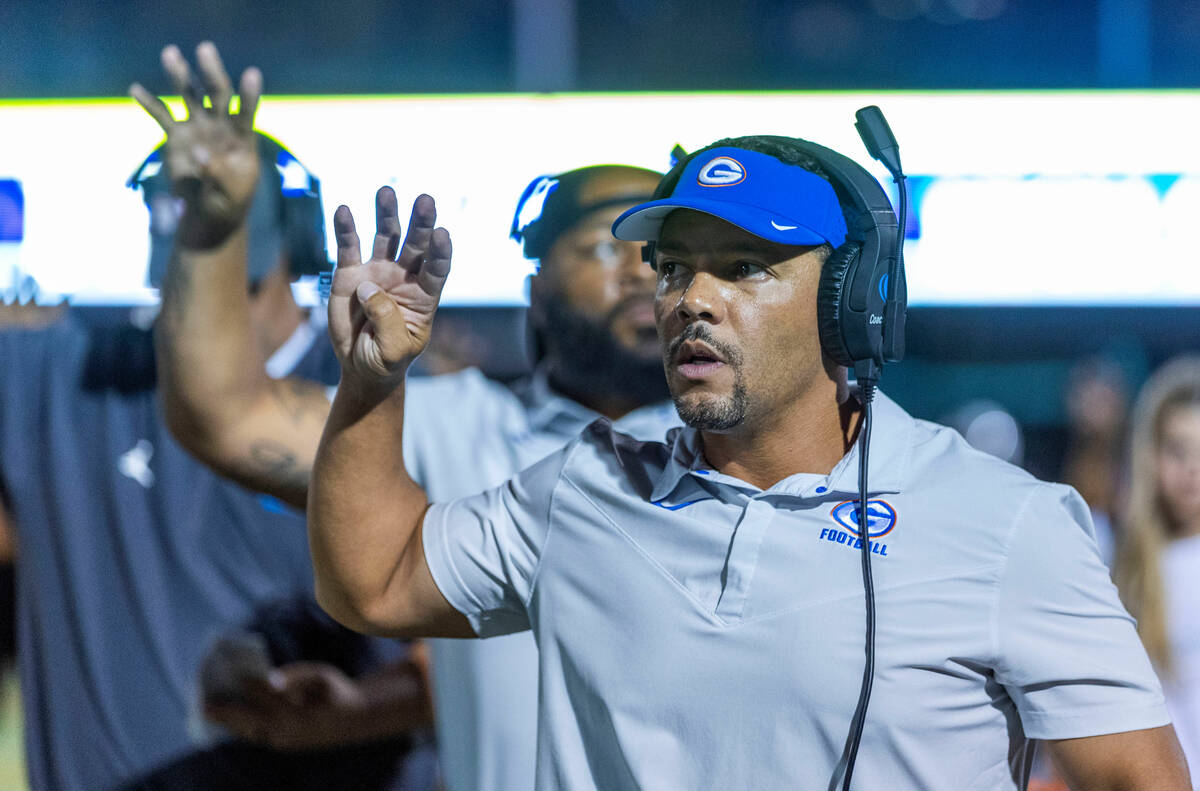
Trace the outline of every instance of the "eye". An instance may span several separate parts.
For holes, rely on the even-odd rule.
[[[670,277],[676,273],[677,269],[677,262],[672,260],[662,260],[658,263],[657,268],[660,276],[666,277]]]
[[[764,273],[768,270],[763,265],[750,261],[738,261],[734,266],[734,273],[738,279],[750,278]]]
[[[603,261],[619,258],[620,250],[617,243],[611,240],[605,240],[592,245],[589,250],[590,256]]]

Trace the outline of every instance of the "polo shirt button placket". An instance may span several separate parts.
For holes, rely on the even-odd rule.
[[[742,618],[756,568],[762,540],[777,510],[760,496],[748,498],[733,536],[725,570],[725,583],[715,611],[716,615],[726,621],[738,621]]]

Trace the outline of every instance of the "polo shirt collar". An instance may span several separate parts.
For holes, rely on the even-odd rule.
[[[557,392],[550,386],[547,367],[543,365],[535,369],[516,391],[526,410],[530,431],[537,433],[550,433],[572,438],[602,415],[574,400]],[[667,425],[679,423],[673,405],[669,400],[639,407],[613,423],[619,430],[623,427],[631,433],[636,433],[637,429],[649,425]]]
[[[878,390],[873,403],[873,421],[868,473],[869,495],[900,492],[904,488],[910,466],[914,440],[915,420],[897,404]],[[659,501],[669,496],[685,476],[693,475],[755,493],[762,492],[757,487],[713,470],[704,458],[700,432],[690,427],[684,427],[667,434],[671,455],[666,466],[656,481],[651,493],[651,500]],[[834,494],[858,494],[859,445],[857,441],[851,449],[826,476],[809,473],[799,473],[779,481],[769,489],[768,493],[796,496],[808,496]]]

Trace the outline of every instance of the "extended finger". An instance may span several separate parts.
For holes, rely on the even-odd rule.
[[[180,93],[190,118],[203,111],[203,99],[193,79],[188,63],[176,45],[168,45],[162,52],[161,58],[163,67],[167,72],[175,88]]]
[[[443,228],[436,228],[431,232],[427,255],[422,264],[418,277],[419,284],[426,293],[436,297],[440,295],[450,270],[452,249],[449,233]]]
[[[383,186],[376,193],[376,232],[373,245],[372,258],[376,259],[394,261],[400,244],[401,230],[398,215],[397,199],[394,191],[391,187]]]
[[[334,228],[337,247],[337,268],[356,266],[361,264],[361,252],[360,243],[351,211],[347,206],[341,204],[335,212],[334,217]]]
[[[232,84],[216,47],[210,40],[198,44],[196,51],[197,65],[205,87],[211,97],[213,110],[219,114],[223,115],[228,113],[230,100],[232,95]]]
[[[133,83],[129,89],[129,93],[148,114],[153,117],[163,130],[169,133],[176,122],[169,108],[160,98],[152,93],[139,83]]]
[[[422,193],[414,202],[413,209],[403,247],[398,262],[407,270],[414,271],[429,254],[428,248],[436,220],[436,207],[433,197]]]
[[[241,127],[247,132],[252,131],[256,112],[262,92],[263,84],[262,72],[257,67],[249,67],[243,73],[240,79],[239,90],[239,111],[236,117]]]

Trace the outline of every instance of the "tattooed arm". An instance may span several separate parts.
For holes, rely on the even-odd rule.
[[[162,53],[163,66],[185,102],[188,118],[177,122],[163,102],[140,85],[131,86],[131,94],[167,133],[164,161],[173,191],[185,202],[162,294],[163,308],[155,331],[160,386],[167,423],[185,447],[220,473],[303,508],[305,503],[309,472],[330,407],[323,386],[299,380],[271,380],[265,372],[265,360],[253,336],[247,281],[246,218],[260,173],[253,121],[263,79],[257,69],[248,69],[240,78],[240,112],[229,112],[233,86],[214,45],[206,42],[197,49],[198,80],[177,48],[168,46]],[[212,99],[206,107],[202,91]]]

